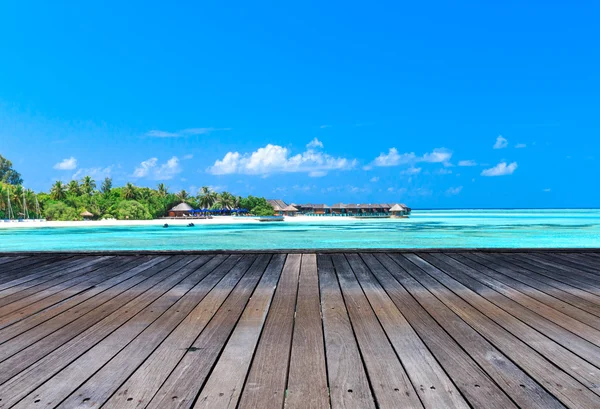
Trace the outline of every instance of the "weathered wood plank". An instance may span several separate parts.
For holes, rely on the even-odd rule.
[[[372,255],[363,253],[363,258],[399,308],[433,353],[471,405],[476,408],[517,408],[508,395],[521,407],[542,409],[563,407],[558,401],[471,327],[449,309],[387,255],[383,254]]]
[[[534,280],[529,280],[525,279],[529,284],[523,282],[502,274],[491,268],[493,265],[482,265],[460,254],[447,255],[461,263],[470,267],[479,272],[497,280],[501,283],[509,286],[555,309],[596,329],[600,329],[600,317],[590,313],[566,301],[566,299],[573,298],[580,304],[585,304],[585,300],[578,299],[563,291],[547,286],[553,296],[539,288],[544,288],[543,283],[541,286]]]
[[[35,401],[42,406],[54,407],[63,402],[59,407],[73,408],[81,403],[86,404],[98,395],[105,400],[154,349],[199,301],[208,290],[203,284],[205,278],[223,259],[218,255],[216,261],[209,256],[201,256],[183,268],[192,273],[118,329],[85,353],[23,399],[15,408],[26,407]],[[62,401],[73,393],[72,400]],[[88,379],[80,388],[76,387]]]
[[[317,268],[316,255],[312,254],[303,254],[302,259],[296,308],[296,314],[292,344],[287,392],[284,408],[289,409],[325,409],[330,407],[328,390],[324,343],[321,317],[319,283]]]
[[[191,408],[210,372],[246,305],[269,261],[270,255],[263,254],[258,256],[245,274],[201,334],[174,369],[148,405],[147,409]]]
[[[290,352],[293,330],[294,315],[296,303],[301,260],[301,254],[290,254],[287,258],[275,293],[270,308],[241,397],[239,407],[246,408],[281,409],[283,406],[287,380]]]
[[[321,298],[321,307],[324,330],[324,338],[326,350],[326,358],[331,405],[332,409],[371,409],[376,407],[363,363],[348,315],[330,255],[319,255],[317,259]]]
[[[57,331],[42,341],[28,347],[0,363],[0,399],[0,408],[8,406],[15,403],[54,374],[114,331],[186,277],[190,272],[182,269],[188,264],[196,260],[195,256],[180,257],[175,256],[176,261],[161,272],[142,283],[147,285],[144,291],[140,294],[133,292],[127,294],[129,298],[128,302],[123,304],[118,301],[117,307],[107,317],[100,309],[102,319],[90,326],[84,315],[82,322],[77,322],[76,327],[78,331]],[[10,400],[3,398],[10,395]]]
[[[358,254],[347,254],[346,257],[368,300],[374,312],[396,352],[422,403],[425,408],[470,408],[453,383],[409,323],[371,273]]]
[[[272,298],[283,268],[285,260],[285,255],[275,255],[268,266],[237,324],[219,359],[201,391],[194,408],[217,409],[221,408],[236,409],[256,346],[267,315]]]
[[[409,260],[421,268],[419,274],[408,272],[454,312],[468,323],[562,402],[565,406],[573,408],[593,408],[600,404],[600,397],[592,391],[598,383],[600,374],[597,369],[584,361],[584,371],[575,365],[573,361],[582,361],[542,335],[446,275],[438,269],[416,256],[408,254],[404,256],[394,255],[394,259],[401,263]],[[556,367],[545,359],[550,358],[556,365]],[[563,371],[575,376],[576,380]],[[468,302],[462,298],[467,298]]]
[[[379,408],[395,408],[399,406],[405,408],[423,408],[415,388],[428,388],[434,385],[413,385],[388,340],[352,271],[344,255],[336,254],[332,258],[350,319],[376,400]]]
[[[107,408],[143,408],[147,405],[187,351],[193,349],[192,344],[210,321],[239,281],[244,272],[239,265],[240,256],[232,254],[214,273],[216,277],[225,276],[190,313],[165,340],[119,388],[102,407]],[[95,406],[103,403],[98,399],[93,402],[88,405]]]

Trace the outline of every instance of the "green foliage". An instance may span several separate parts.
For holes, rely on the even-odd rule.
[[[250,213],[257,216],[272,216],[274,215],[274,211],[273,207],[269,205],[267,206],[260,205],[253,208],[252,208]]]
[[[62,202],[49,202],[44,210],[44,213],[47,220],[60,221],[65,221],[80,220],[82,219],[77,210],[73,208],[68,206]]]
[[[48,193],[42,192],[37,194],[30,190],[25,189],[20,185],[15,185],[0,181],[0,218],[43,218],[59,221],[82,220],[81,213],[87,210],[93,214],[94,218],[141,219],[153,219],[165,216],[170,208],[184,201],[196,208],[228,209],[243,208],[252,209],[252,213],[258,215],[273,215],[273,209],[264,198],[250,196],[246,198],[235,196],[228,192],[217,193],[204,186],[197,197],[191,196],[184,190],[177,193],[169,193],[168,188],[162,183],[157,185],[157,189],[135,186],[131,182],[122,187],[113,187],[111,179],[107,177],[101,184],[100,191],[96,190],[96,181],[86,175],[81,181],[73,180],[66,184],[61,181],[56,181]],[[9,167],[13,165],[0,156],[0,165]],[[40,214],[36,214],[36,203],[39,203]]]
[[[12,168],[12,162],[0,155],[0,182],[7,184],[14,185],[22,185],[23,181],[20,174]]]
[[[117,219],[122,220],[130,219],[131,220],[146,220],[152,218],[147,208],[138,202],[134,200],[126,200],[128,201],[123,201],[117,204],[115,208],[115,212]]]

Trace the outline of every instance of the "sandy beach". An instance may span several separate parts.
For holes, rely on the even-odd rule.
[[[250,217],[215,216],[211,219],[165,219],[143,220],[104,220],[82,221],[47,221],[25,220],[21,222],[15,221],[5,222],[0,220],[0,229],[25,228],[64,227],[74,228],[79,227],[142,226],[164,225],[165,223],[171,225],[186,225],[190,223],[197,225],[243,224],[260,223],[265,223],[267,222],[260,222],[258,218]],[[358,219],[349,217],[325,217],[303,216],[296,216],[292,217],[285,217],[284,223],[329,222],[337,222],[362,221]],[[271,223],[280,223],[278,222],[268,222]]]

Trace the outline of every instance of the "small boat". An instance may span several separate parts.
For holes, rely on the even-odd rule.
[[[166,223],[161,227],[166,228],[168,228],[170,226]]]
[[[275,222],[284,221],[284,216],[259,216],[258,219],[258,221],[263,222]]]
[[[194,223],[190,223],[186,226],[189,227],[194,227],[195,226]]]

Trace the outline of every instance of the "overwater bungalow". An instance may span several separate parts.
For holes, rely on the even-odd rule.
[[[298,214],[313,216],[342,216],[372,218],[385,218],[393,216],[400,217],[405,217],[409,215],[411,209],[403,204],[390,204],[386,203],[372,204],[352,204],[336,203],[331,206],[324,204],[314,204],[308,203],[306,204],[297,204],[289,205],[295,208]],[[287,205],[281,200],[268,200],[275,210],[275,214],[280,215],[285,215]],[[391,212],[392,207],[396,209],[394,213]]]
[[[294,206],[293,205],[289,205],[284,208],[281,211],[284,216],[294,216],[298,213],[298,209]]]

